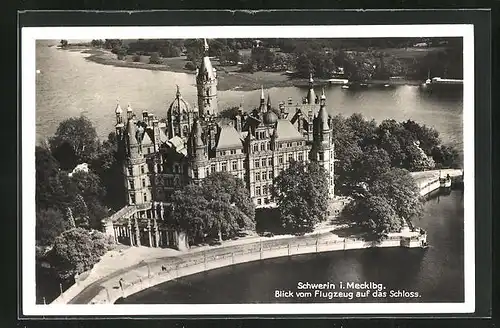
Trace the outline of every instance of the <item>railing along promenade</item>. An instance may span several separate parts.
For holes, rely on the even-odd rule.
[[[119,298],[124,298],[148,288],[174,279],[214,269],[237,264],[279,257],[286,257],[303,254],[311,254],[325,252],[376,247],[400,247],[402,239],[419,244],[420,236],[405,237],[397,236],[390,236],[379,242],[368,242],[362,239],[350,238],[338,238],[332,234],[329,238],[313,236],[286,238],[288,239],[271,240],[242,245],[219,248],[184,254],[177,257],[168,257],[155,260],[133,269],[130,281],[125,275],[117,276],[100,285],[97,294],[92,297],[77,299],[71,302],[75,304],[81,303],[100,304],[114,304]]]

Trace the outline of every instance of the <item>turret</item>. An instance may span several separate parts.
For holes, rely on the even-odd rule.
[[[134,114],[133,115],[133,110],[130,105],[131,104],[128,104],[127,109],[127,120],[133,119],[132,118]]]
[[[313,77],[311,72],[309,80],[309,89],[306,99],[307,104],[311,105],[316,103],[316,100],[317,98],[315,94],[314,87],[314,82]]]
[[[123,112],[121,107],[118,101],[115,109],[116,123],[119,124],[123,124],[123,120],[122,115]]]
[[[206,39],[204,39],[204,56],[196,75],[196,79],[198,99],[199,116],[203,117],[205,116],[216,115],[218,112],[217,89],[217,79],[216,72],[211,63],[209,56],[209,48]]]
[[[136,126],[135,117],[132,116],[128,121],[127,126],[127,136],[126,134],[128,153],[131,159],[132,158],[136,158],[140,156],[140,146],[137,140],[137,131]]]
[[[262,85],[261,87],[261,94],[260,99],[259,112],[264,113],[266,110],[266,105],[265,100],[264,89]]]

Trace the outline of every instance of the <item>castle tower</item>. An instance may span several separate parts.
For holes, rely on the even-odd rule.
[[[151,185],[149,177],[148,166],[146,163],[146,159],[142,152],[139,135],[140,132],[137,128],[135,118],[132,113],[130,120],[128,120],[124,138],[126,147],[126,154],[123,171],[125,178],[125,188],[127,191],[127,198],[126,203],[130,205],[137,204],[144,204],[151,201]]]
[[[209,58],[209,48],[206,39],[204,39],[204,56],[197,72],[196,79],[198,99],[198,103],[199,115],[203,117],[218,114],[217,93],[217,82],[216,71],[213,67]]]
[[[311,105],[316,103],[317,98],[314,89],[314,82],[313,77],[311,72],[309,79],[309,89],[308,93],[306,97],[307,104]]]
[[[208,163],[208,145],[203,141],[202,128],[199,119],[196,119],[192,126],[190,138],[188,145],[189,149],[190,160],[192,169],[192,175],[191,177],[195,183],[196,182],[206,177],[206,170]]]
[[[189,137],[190,128],[194,121],[194,113],[191,109],[188,103],[183,99],[178,86],[177,87],[176,96],[173,102],[171,103],[167,112],[168,136],[170,138],[177,136],[182,138],[186,141]]]
[[[313,146],[311,152],[311,160],[317,162],[322,166],[323,166],[328,173],[329,177],[329,196],[331,199],[334,195],[334,149],[331,140],[331,135],[332,131],[329,122],[329,116],[326,109],[326,97],[323,89],[320,101],[320,108],[318,114],[314,120]]]

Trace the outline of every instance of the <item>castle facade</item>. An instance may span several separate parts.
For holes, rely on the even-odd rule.
[[[333,198],[334,182],[334,147],[332,139],[331,119],[327,112],[325,94],[316,96],[311,75],[307,95],[294,105],[292,100],[279,103],[277,110],[272,107],[271,98],[261,91],[260,104],[247,113],[241,108],[235,118],[229,123],[220,119],[217,97],[217,73],[208,56],[208,46],[205,40],[205,52],[196,74],[197,96],[197,106],[193,106],[183,98],[178,86],[175,98],[168,107],[165,120],[161,121],[144,110],[141,117],[137,117],[130,105],[123,111],[119,103],[116,108],[116,132],[119,150],[124,155],[123,170],[127,206],[106,221],[106,228],[120,242],[126,241],[132,245],[148,244],[152,246],[170,245],[173,241],[178,248],[185,242],[178,233],[161,226],[168,210],[169,199],[173,192],[190,183],[197,183],[212,173],[225,171],[243,180],[256,207],[272,206],[271,189],[273,179],[293,161],[315,161],[321,164],[329,174],[329,196]]]

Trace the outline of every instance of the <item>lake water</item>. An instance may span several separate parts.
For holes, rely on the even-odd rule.
[[[129,102],[138,115],[143,110],[147,110],[159,117],[165,117],[168,107],[175,97],[176,84],[180,85],[181,94],[190,104],[195,105],[197,100],[194,75],[190,74],[107,66],[88,61],[84,59],[87,54],[60,50],[54,47],[48,47],[46,42],[37,42],[36,66],[40,73],[36,75],[36,132],[38,141],[53,135],[61,121],[67,118],[84,114],[92,121],[100,137],[105,139],[114,129],[115,120],[114,111],[118,99],[124,108]],[[434,127],[440,132],[443,142],[455,145],[461,151],[463,144],[463,107],[461,94],[433,96],[422,92],[415,86],[401,86],[394,88],[354,91],[341,89],[338,85],[325,88],[328,111],[332,114],[350,115],[354,113],[361,113],[366,117],[379,121],[390,118],[400,121],[410,119]],[[259,104],[260,90],[253,91],[219,91],[218,96],[220,109],[239,105],[242,100],[245,109],[252,109]],[[280,101],[285,101],[291,96],[295,101],[306,95],[307,90],[295,87],[269,88],[272,101],[276,104]],[[320,95],[319,86],[316,91]]]
[[[425,216],[416,224],[428,231],[428,241],[431,246],[426,249],[408,249],[398,248],[353,250],[271,259],[221,268],[167,282],[122,299],[118,303],[142,304],[191,303],[246,303],[305,302],[300,298],[275,298],[275,290],[288,290],[297,291],[298,282],[322,283],[327,282],[371,282],[383,284],[387,290],[418,292],[421,296],[417,298],[357,298],[350,301],[355,302],[463,302],[464,297],[463,224],[463,191],[454,191],[447,195],[435,196],[425,204]],[[314,297],[306,300],[317,302],[348,302],[348,299],[326,299]]]
[[[433,246],[425,250],[417,249],[382,249],[339,252],[270,260],[233,266],[187,277],[155,287],[129,297],[126,301],[132,303],[210,303],[300,301],[296,299],[274,299],[275,289],[295,289],[298,281],[321,282],[371,281],[384,284],[387,289],[403,289],[407,291],[418,291],[421,295],[416,301],[463,301],[463,201],[461,192],[454,192],[449,195],[430,200],[426,205],[426,215],[418,225],[427,230],[429,243]],[[83,53],[58,50],[54,47],[48,47],[46,42],[38,42],[36,50],[36,66],[40,73],[36,75],[36,132],[38,141],[52,136],[60,122],[67,118],[84,114],[92,121],[100,137],[105,138],[109,132],[114,131],[114,109],[118,99],[123,107],[130,103],[137,113],[145,109],[159,117],[166,116],[167,108],[175,96],[175,84],[179,85],[184,98],[193,105],[197,101],[193,75],[188,74],[106,66],[87,61]],[[463,107],[461,94],[431,96],[420,91],[418,87],[404,86],[375,90],[350,91],[333,86],[326,89],[327,107],[330,113],[348,115],[359,112],[366,117],[380,121],[384,119],[395,119],[399,121],[410,119],[434,127],[439,131],[444,142],[454,145],[461,151],[463,146],[463,132],[462,119]],[[223,91],[218,93],[220,108],[239,105],[243,98],[245,108],[252,108],[259,104],[260,90],[247,92],[239,91]],[[272,101],[276,103],[289,97],[299,100],[307,90],[294,87],[269,89]]]

